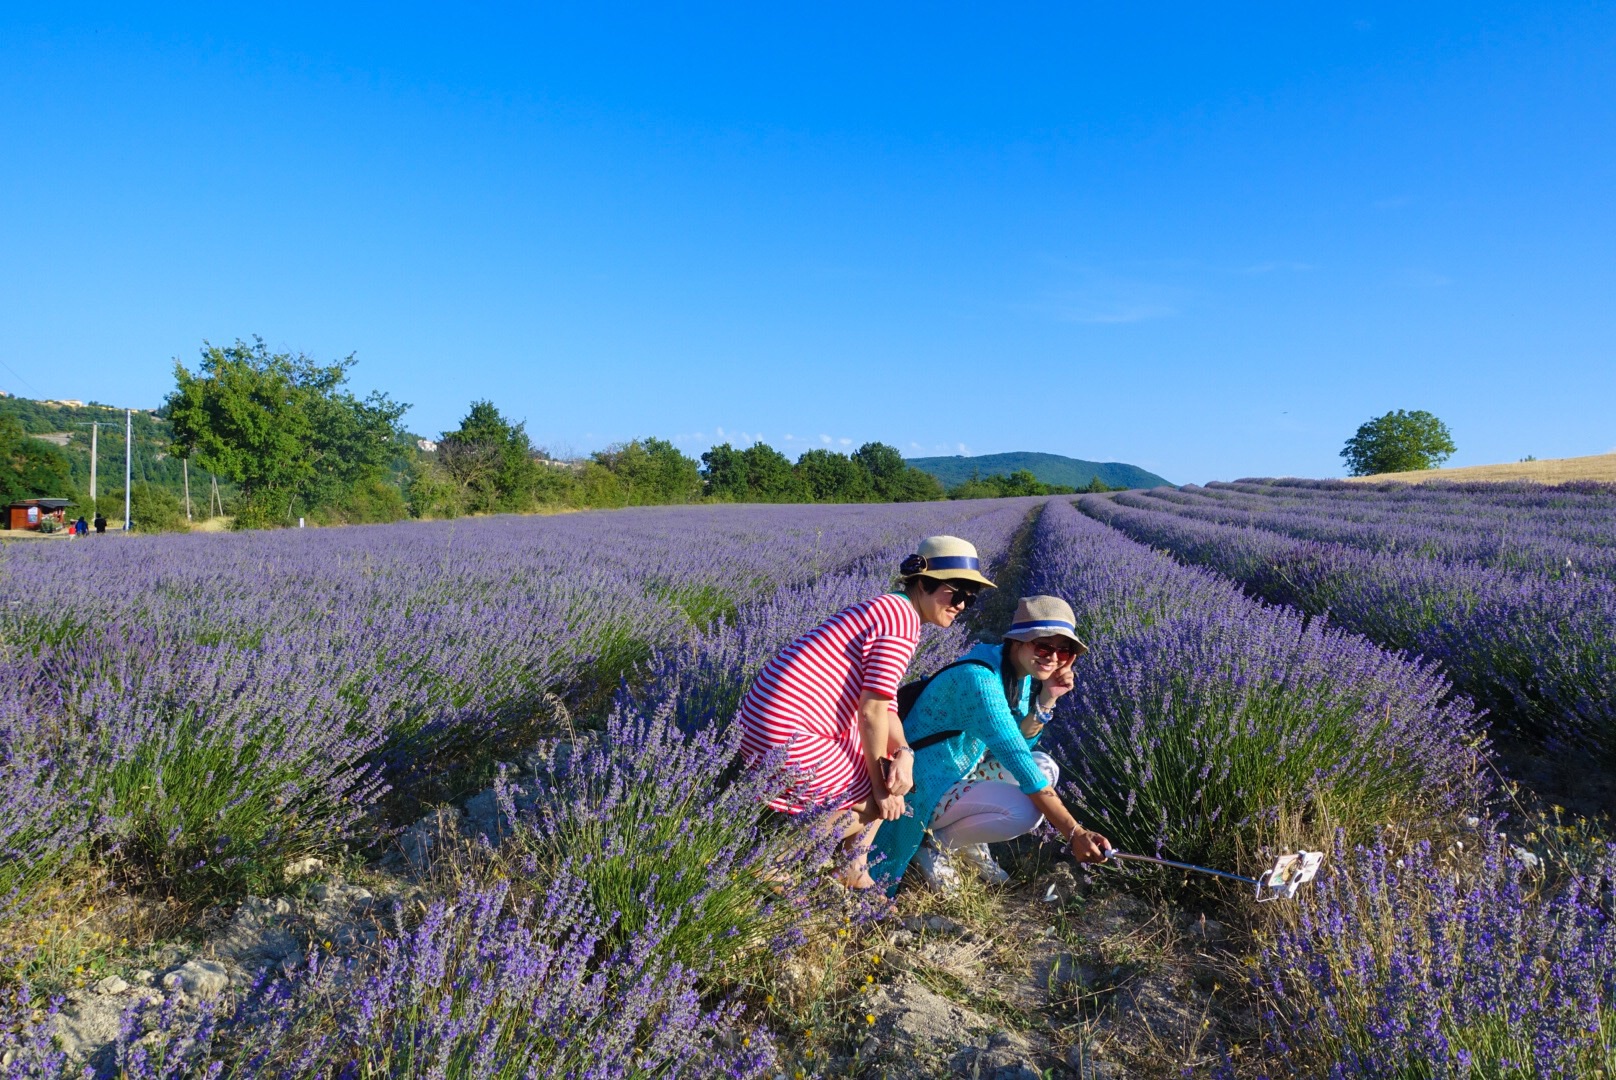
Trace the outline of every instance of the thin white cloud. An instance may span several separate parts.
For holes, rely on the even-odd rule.
[[[1393,275],[1393,283],[1401,287],[1423,289],[1446,287],[1452,283],[1452,279],[1445,275],[1425,268],[1405,268]]]
[[[1068,280],[1049,290],[1038,300],[1024,308],[1059,322],[1093,325],[1123,325],[1170,318],[1178,315],[1191,294],[1184,287],[1128,278],[1089,268],[1075,268],[1063,275]]]
[[[1117,325],[1143,322],[1173,317],[1178,314],[1177,309],[1166,305],[1152,304],[1142,304],[1099,310],[1069,310],[1058,316],[1060,321],[1094,325]]]
[[[1292,272],[1296,273],[1309,272],[1317,268],[1312,264],[1296,261],[1273,260],[1253,264],[1239,268],[1234,272],[1245,275],[1262,275],[1280,272]]]
[[[915,450],[921,450],[924,448],[918,442],[910,441],[908,445],[910,449]]]
[[[846,446],[851,445],[852,439],[844,437],[837,440],[841,445]]]
[[[827,434],[822,434],[818,437],[822,443],[826,445],[830,445],[833,443],[833,439]]]

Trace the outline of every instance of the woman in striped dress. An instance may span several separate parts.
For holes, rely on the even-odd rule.
[[[743,755],[754,764],[780,753],[795,784],[769,805],[792,815],[812,808],[842,812],[834,824],[839,837],[853,843],[852,857],[842,879],[852,889],[872,886],[864,854],[883,820],[894,820],[904,812],[904,796],[912,787],[913,757],[892,704],[917,647],[922,623],[946,627],[992,582],[982,575],[975,547],[960,538],[941,536],[926,539],[900,566],[900,590],[850,606],[792,642],[763,668],[749,689],[739,709]]]

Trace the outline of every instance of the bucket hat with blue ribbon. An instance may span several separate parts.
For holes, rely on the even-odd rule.
[[[916,554],[906,557],[899,571],[906,577],[921,575],[935,579],[969,581],[991,588],[997,586],[981,573],[977,550],[971,543],[959,538],[945,535],[925,538],[919,545]]]
[[[1055,596],[1039,595],[1020,598],[1011,626],[1004,635],[1007,639],[1026,641],[1047,637],[1064,637],[1076,643],[1080,655],[1088,651],[1088,646],[1076,635],[1074,613],[1067,602]]]

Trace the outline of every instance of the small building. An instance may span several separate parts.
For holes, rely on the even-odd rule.
[[[60,498],[37,498],[14,502],[8,505],[6,515],[6,528],[12,529],[53,531],[66,526],[66,510],[71,500]],[[46,522],[53,523],[47,527]]]

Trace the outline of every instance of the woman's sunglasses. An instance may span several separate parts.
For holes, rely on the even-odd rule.
[[[1072,661],[1078,656],[1078,648],[1074,645],[1065,643],[1057,644],[1050,644],[1043,641],[1031,641],[1030,644],[1036,656],[1041,659],[1058,658],[1059,662],[1066,663]]]
[[[944,605],[949,607],[958,605],[965,609],[972,607],[976,601],[978,590],[938,583],[929,591],[933,593],[945,590],[950,594]]]

